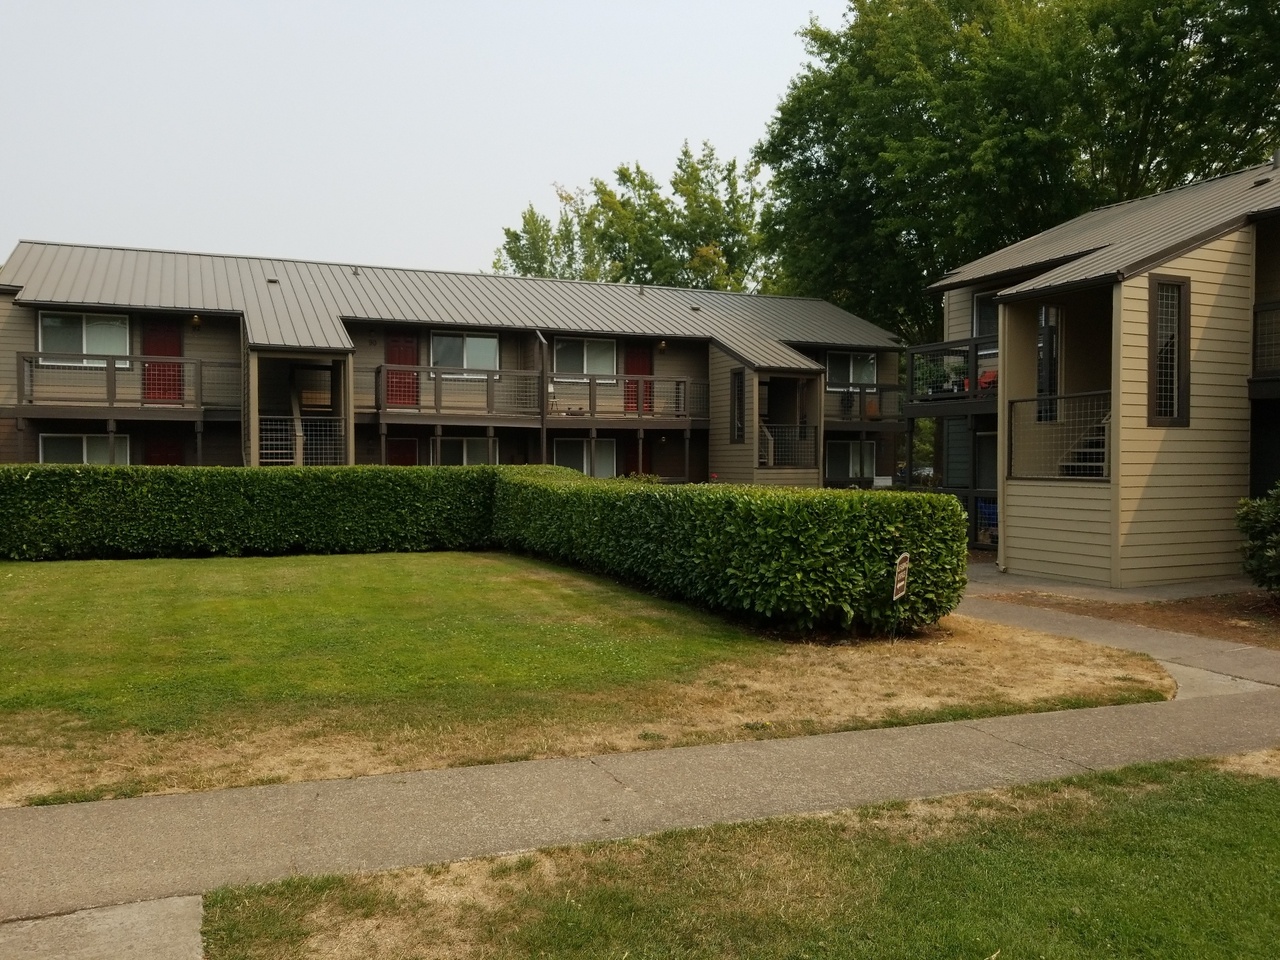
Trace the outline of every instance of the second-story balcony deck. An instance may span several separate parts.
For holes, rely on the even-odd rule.
[[[540,371],[508,370],[493,371],[386,364],[356,371],[356,410],[387,416],[403,415],[426,418],[539,420],[545,415],[549,423],[569,422],[570,418],[659,421],[705,419],[709,416],[709,381],[630,375],[547,374]]]
[[[147,419],[199,419],[216,410],[237,417],[242,403],[241,365],[233,361],[213,361],[187,357],[128,355],[37,353],[18,353],[17,360],[18,403],[21,416],[137,417]]]
[[[908,377],[907,412],[909,416],[944,415],[943,407],[954,408],[958,401],[966,410],[981,402],[993,412],[998,394],[998,338],[989,336],[917,346],[907,349]]]
[[[824,404],[824,419],[830,428],[890,428],[905,424],[904,409],[905,388],[900,384],[855,385],[827,386]]]

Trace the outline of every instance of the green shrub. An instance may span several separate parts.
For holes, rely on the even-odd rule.
[[[494,468],[390,468],[386,467],[278,468],[27,466],[0,468],[0,556],[27,560],[406,551],[483,548],[490,541]]]
[[[501,472],[496,480],[493,537],[501,545],[600,572],[714,609],[751,616],[780,626],[807,628],[829,625],[884,633],[909,630],[935,621],[955,607],[963,593],[967,555],[965,517],[954,497],[911,493],[780,489],[718,485],[670,486],[592,481],[570,471],[536,468]],[[904,551],[912,556],[908,594],[901,601],[892,601],[895,558]]]
[[[1274,594],[1280,594],[1280,483],[1264,497],[1252,500],[1242,500],[1237,511],[1237,524],[1245,539],[1243,547],[1243,564],[1245,573],[1259,586]]]
[[[646,481],[597,480],[557,467],[432,467],[243,468],[30,466],[0,468],[0,556],[28,560],[485,549],[494,544],[591,570],[705,607],[788,628],[849,627],[883,633],[906,631],[937,620],[957,605],[966,582],[965,518],[956,499],[946,496],[884,492],[804,490],[720,485],[669,486]],[[892,601],[894,561],[904,551],[913,557],[907,597]]]

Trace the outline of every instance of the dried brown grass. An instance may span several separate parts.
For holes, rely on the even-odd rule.
[[[436,724],[398,727],[375,723],[358,710],[330,710],[301,722],[283,722],[269,715],[229,720],[222,727],[177,734],[149,735],[131,731],[100,733],[68,716],[46,711],[9,716],[0,730],[0,805],[13,806],[37,795],[123,784],[128,793],[170,793],[268,782],[331,779],[504,760],[587,755],[668,746],[805,734],[876,724],[948,708],[1035,704],[1070,697],[1102,701],[1146,689],[1172,696],[1175,683],[1148,657],[953,615],[917,639],[837,645],[780,645],[776,655],[750,664],[730,663],[709,668],[688,683],[650,684],[629,689],[619,720],[584,721],[572,714],[467,725]],[[580,706],[616,698],[616,693],[577,696]]]
[[[1280,747],[1275,747],[1221,758],[1215,762],[1215,767],[1221,771],[1270,778],[1280,778]]]

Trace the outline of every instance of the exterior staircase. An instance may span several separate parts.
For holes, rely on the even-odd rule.
[[[1059,463],[1059,476],[1066,478],[1095,478],[1100,479],[1109,476],[1109,465],[1107,461],[1110,412],[1087,427]]]

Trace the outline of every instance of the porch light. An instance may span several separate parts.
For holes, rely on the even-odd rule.
[[[667,349],[667,342],[664,340],[660,340],[657,347],[659,353],[665,353]]]
[[[193,314],[191,318],[191,326],[193,330],[199,330],[201,326],[201,317],[197,314]]]

